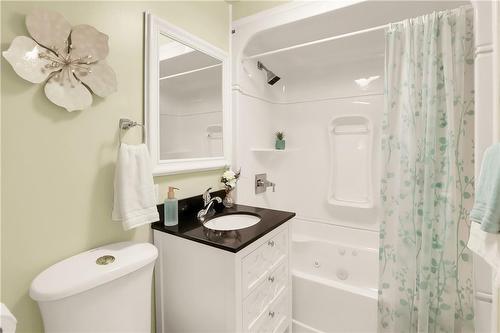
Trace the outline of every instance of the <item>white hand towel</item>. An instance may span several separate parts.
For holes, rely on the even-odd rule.
[[[147,148],[144,144],[136,145],[121,144],[119,150],[118,158],[116,166],[114,184],[114,203],[112,215],[112,220],[122,222],[123,228],[127,230],[149,223],[155,222],[159,220],[159,216],[156,205],[155,199],[155,192],[152,174],[151,162]]]

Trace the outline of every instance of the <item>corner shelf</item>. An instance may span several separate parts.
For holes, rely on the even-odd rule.
[[[287,148],[283,150],[279,150],[272,148],[251,148],[250,150],[253,152],[270,152],[281,153],[285,153],[300,150],[297,148]]]

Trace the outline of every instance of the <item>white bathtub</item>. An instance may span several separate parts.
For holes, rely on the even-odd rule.
[[[293,333],[319,333],[376,332],[377,322],[377,292],[378,270],[378,253],[374,246],[377,241],[377,234],[368,232],[330,226],[298,220],[293,230],[292,245],[293,309]]]

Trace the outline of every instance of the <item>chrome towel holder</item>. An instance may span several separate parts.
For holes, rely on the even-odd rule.
[[[137,126],[142,127],[142,143],[145,143],[145,129],[144,125],[130,119],[125,118],[121,118],[119,121],[119,127],[120,131],[119,135],[119,139],[120,145],[122,142],[122,134],[124,130],[128,130],[133,127]]]

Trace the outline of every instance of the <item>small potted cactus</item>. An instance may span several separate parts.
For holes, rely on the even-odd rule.
[[[285,148],[284,132],[280,131],[278,131],[277,133],[276,131],[276,135],[275,148],[278,150],[284,150]]]

